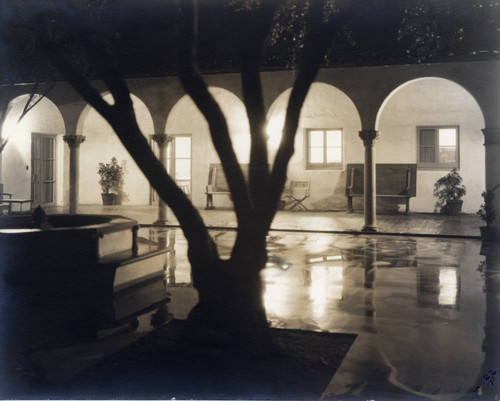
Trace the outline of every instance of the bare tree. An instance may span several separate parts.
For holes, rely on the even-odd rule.
[[[46,12],[36,17],[37,37],[46,54],[61,74],[80,95],[105,118],[158,194],[169,206],[177,218],[188,242],[188,255],[192,270],[193,284],[199,294],[199,301],[189,315],[185,338],[195,341],[201,332],[206,341],[211,332],[219,342],[222,338],[229,345],[256,351],[270,348],[272,343],[262,296],[263,287],[260,275],[267,262],[266,237],[276,212],[285,183],[288,164],[294,152],[294,143],[302,106],[333,38],[360,9],[368,4],[365,0],[340,2],[313,1],[305,9],[305,19],[302,45],[297,57],[296,76],[288,103],[282,139],[274,161],[269,165],[265,130],[266,120],[262,86],[259,73],[261,55],[281,1],[231,1],[232,10],[241,17],[236,62],[240,69],[244,103],[249,120],[251,141],[249,177],[247,182],[238,163],[231,141],[227,122],[219,105],[210,93],[196,62],[198,17],[196,2],[178,1],[176,40],[180,81],[208,122],[212,140],[223,166],[231,193],[238,224],[237,238],[229,260],[221,260],[214,243],[198,212],[152,152],[136,121],[129,89],[105,47],[91,30],[75,32],[76,28],[60,13]],[[115,99],[113,106],[106,102],[85,75],[63,49],[68,43],[77,44],[89,54],[89,60]]]

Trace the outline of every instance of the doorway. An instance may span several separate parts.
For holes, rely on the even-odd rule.
[[[55,174],[56,170],[56,135],[32,133],[31,150],[31,197],[34,205],[41,205],[42,207],[55,205],[56,193],[56,178]]]
[[[189,198],[191,198],[192,184],[192,170],[191,166],[192,152],[192,139],[190,134],[176,134],[171,135],[172,141],[168,143],[166,151],[167,158],[166,165],[167,171],[170,176],[173,177],[177,184]],[[158,205],[158,195],[152,188],[151,193],[151,205]],[[156,155],[158,153],[156,143],[153,142],[153,149]]]

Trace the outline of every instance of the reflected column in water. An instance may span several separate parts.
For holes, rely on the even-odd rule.
[[[170,230],[168,237],[168,245],[169,250],[167,254],[167,285],[171,286],[175,286],[176,282],[176,261],[175,238],[175,230]]]
[[[377,251],[377,238],[368,238],[365,240],[364,255],[363,259],[364,275],[364,288],[368,290],[365,293],[365,297],[364,301],[365,309],[365,317],[375,317],[374,294],[374,288],[376,273]]]

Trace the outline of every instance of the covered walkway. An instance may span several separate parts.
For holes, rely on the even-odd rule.
[[[453,216],[425,213],[413,213],[407,216],[403,214],[377,214],[378,234],[404,234],[411,235],[465,237],[480,238],[479,228],[482,224],[478,216],[471,214],[463,214],[459,216]],[[364,223],[364,216],[362,212],[354,213],[348,213],[344,211],[328,212],[309,212],[279,211],[272,225],[272,230],[284,230],[334,233],[360,233]],[[80,214],[116,214],[135,219],[142,225],[152,225],[158,217],[158,206],[130,206],[126,205],[116,206],[88,205],[79,205],[78,210]],[[226,209],[204,210],[199,210],[208,228],[236,228],[236,217],[232,210]],[[46,208],[47,213],[68,213],[68,207],[56,207],[54,208]],[[178,222],[169,209],[167,225],[177,226]]]

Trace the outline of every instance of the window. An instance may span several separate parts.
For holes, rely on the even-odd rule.
[[[459,142],[458,127],[418,127],[418,167],[431,168],[448,168],[459,167]]]
[[[167,172],[174,177],[177,184],[187,195],[191,194],[191,135],[173,135],[173,140],[168,144],[167,151]]]
[[[343,139],[342,130],[338,129],[311,129],[306,131],[306,149],[307,153],[306,162],[306,169],[326,169],[341,168],[343,164]]]

